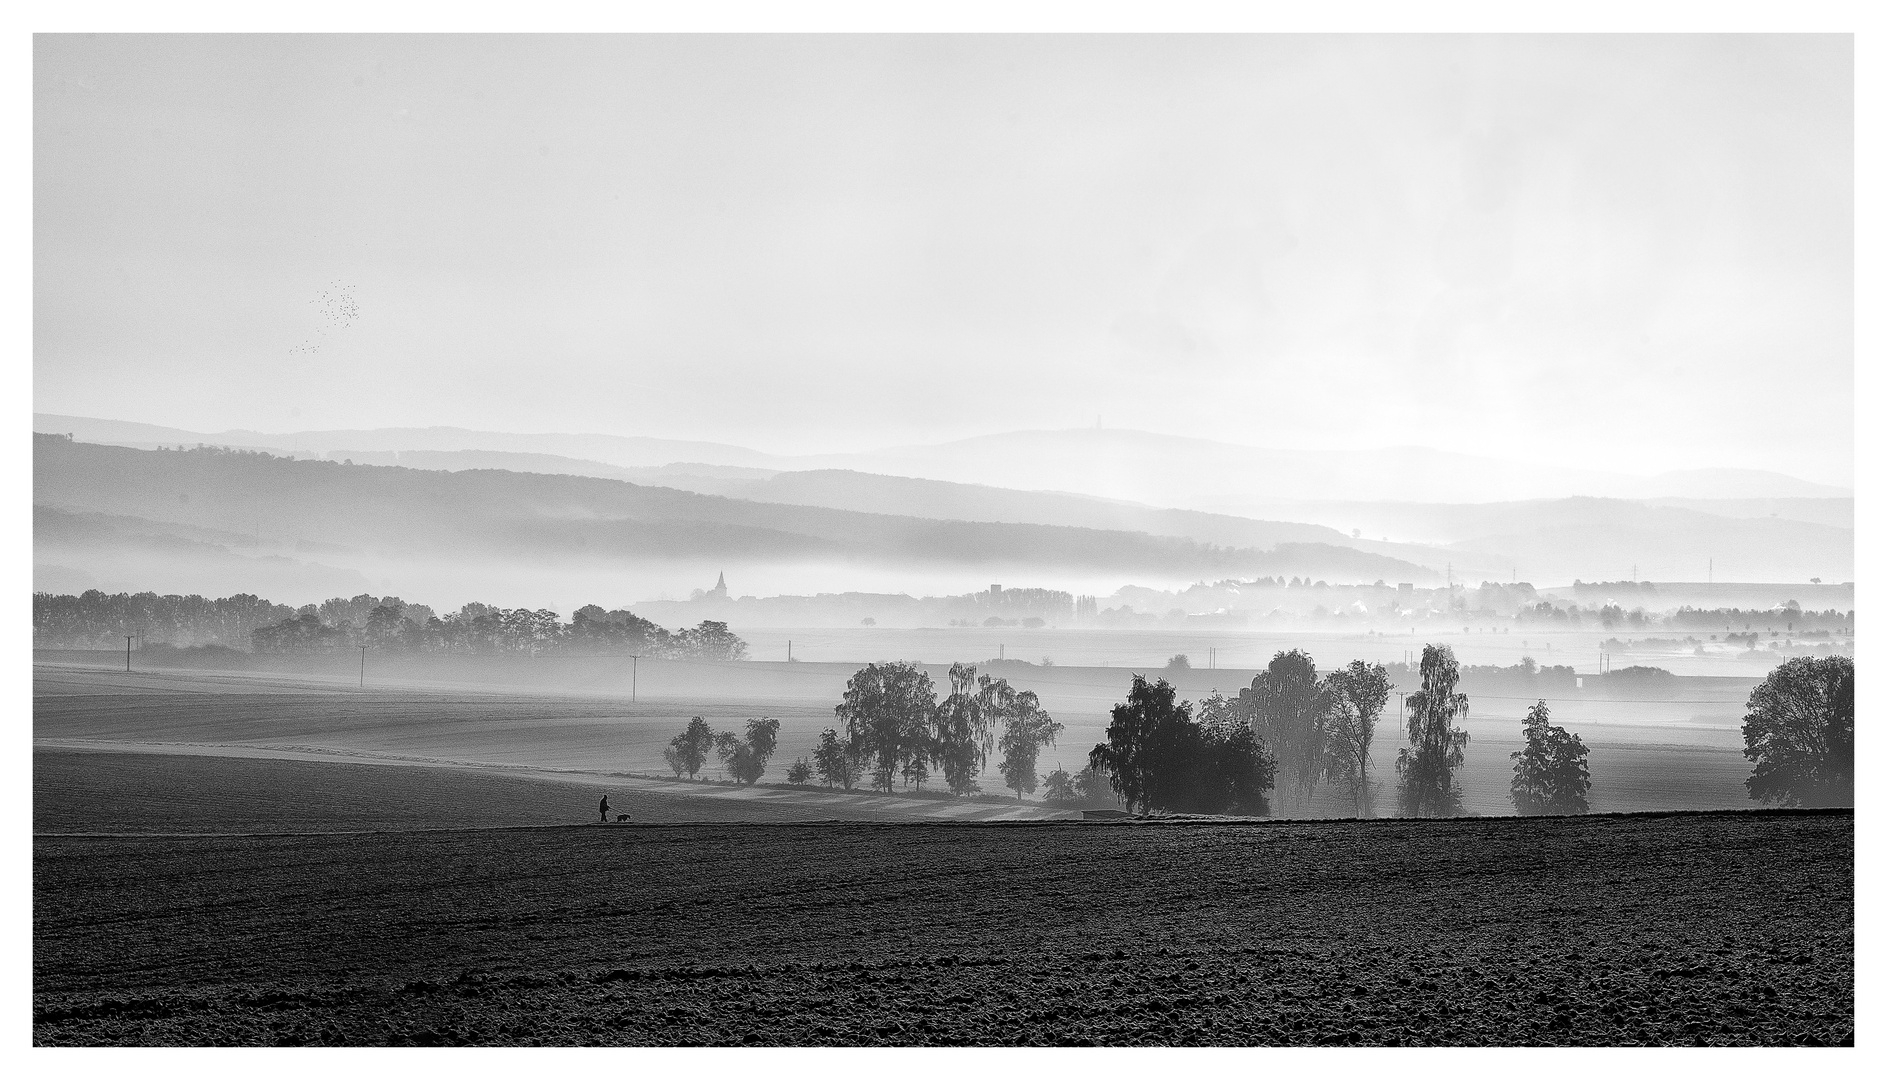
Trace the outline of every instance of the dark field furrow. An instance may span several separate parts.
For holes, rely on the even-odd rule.
[[[1847,1043],[1853,1039],[1852,815],[1737,814],[1652,817],[1291,824],[1098,826],[702,826],[542,829],[334,836],[50,837],[35,839],[35,1038],[42,1043],[492,1043],[1717,1044]]]

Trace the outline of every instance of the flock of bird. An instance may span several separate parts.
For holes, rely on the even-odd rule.
[[[308,302],[315,307],[319,319],[310,338],[289,349],[290,354],[319,352],[329,331],[344,329],[352,325],[359,317],[359,307],[353,295],[353,286],[337,279]]]

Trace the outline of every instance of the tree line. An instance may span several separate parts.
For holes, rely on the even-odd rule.
[[[441,617],[422,611],[423,621],[393,597],[371,608],[361,622],[324,620],[315,605],[305,607],[292,617],[252,632],[252,647],[258,653],[279,653],[338,647],[365,646],[391,652],[452,653],[484,655],[597,654],[633,654],[673,659],[739,660],[747,658],[747,645],[722,622],[704,621],[697,626],[672,632],[626,610],[607,611],[593,604],[579,608],[567,624],[557,612],[471,603]]]
[[[33,640],[35,648],[122,648],[126,636],[186,646],[218,645],[230,648],[248,648],[253,630],[293,617],[296,609],[244,593],[211,600],[199,595],[160,595],[153,592],[107,594],[94,588],[77,595],[37,592],[33,594]]]
[[[976,666],[953,662],[948,673],[948,692],[941,697],[929,673],[908,662],[871,663],[853,674],[835,710],[835,724],[821,732],[811,758],[795,762],[799,784],[816,778],[825,786],[849,790],[868,778],[872,789],[890,794],[899,783],[919,791],[938,773],[949,794],[966,797],[981,794],[980,774],[992,754],[999,755],[997,768],[1007,789],[1015,791],[1018,799],[1037,790],[1039,750],[1053,744],[1063,726],[1043,709],[1035,692],[1015,689],[1006,679],[978,673]]]
[[[1287,812],[1309,809],[1319,784],[1340,788],[1362,817],[1373,814],[1372,750],[1376,728],[1393,688],[1386,667],[1358,660],[1321,676],[1308,652],[1281,650],[1234,700],[1214,692],[1197,706],[1179,700],[1164,678],[1152,683],[1135,674],[1127,703],[1115,705],[1107,736],[1090,754],[1090,768],[1105,776],[1115,792],[1138,812],[1271,814],[1273,793]],[[1469,735],[1456,724],[1469,713],[1468,696],[1458,690],[1462,670],[1448,645],[1426,645],[1419,665],[1420,689],[1407,695],[1404,711],[1406,743],[1395,759],[1397,813],[1407,817],[1446,817],[1461,813],[1462,795],[1455,773],[1464,764]],[[1527,748],[1514,754],[1513,802],[1520,813],[1578,813],[1586,810],[1586,751],[1578,737],[1548,723],[1548,706],[1541,700],[1523,724]]]
[[[692,718],[684,730],[673,738],[663,750],[664,760],[678,778],[684,775],[694,780],[711,752],[719,757],[728,775],[739,784],[748,785],[756,783],[765,772],[768,763],[777,746],[779,723],[778,719],[762,718],[748,720],[744,737],[731,731],[715,732],[700,715]]]
[[[1123,803],[1137,812],[1271,816],[1275,791],[1290,810],[1305,810],[1318,784],[1339,786],[1364,818],[1374,812],[1370,774],[1375,730],[1392,689],[1384,666],[1357,661],[1321,675],[1307,652],[1281,651],[1235,700],[1215,692],[1197,705],[1180,699],[1168,681],[1133,674],[1127,701],[1113,706],[1105,742],[1095,745],[1079,774],[1058,768],[1046,778],[1045,803],[1071,807]],[[952,796],[979,794],[978,776],[992,753],[1000,753],[999,773],[1018,799],[1037,790],[1036,761],[1064,727],[1042,709],[1036,695],[957,662],[949,670],[949,693],[940,698],[928,673],[911,663],[870,664],[853,675],[835,712],[838,723],[821,732],[812,754],[788,767],[787,782],[851,789],[869,775],[872,788],[890,794],[899,781],[920,791],[937,769]],[[1745,786],[1753,799],[1791,806],[1849,806],[1853,797],[1853,662],[1847,657],[1791,659],[1775,669],[1751,695],[1744,727],[1746,755],[1756,766]],[[1449,646],[1429,644],[1421,652],[1420,687],[1403,702],[1405,744],[1396,755],[1396,814],[1405,817],[1452,817],[1464,812],[1457,776],[1471,739],[1457,724],[1469,714],[1469,698],[1458,689],[1462,670]],[[1569,815],[1589,812],[1588,750],[1579,736],[1551,722],[1550,706],[1541,699],[1521,718],[1523,748],[1511,754],[1510,802],[1520,815]],[[699,716],[667,745],[663,755],[676,776],[694,777],[714,753],[738,783],[756,783],[777,746],[778,720],[748,720],[745,736],[715,731]]]
[[[671,631],[626,610],[585,605],[566,624],[556,612],[470,603],[442,616],[424,605],[365,594],[295,608],[243,594],[212,600],[197,595],[109,594],[91,589],[77,596],[36,592],[32,600],[35,648],[107,648],[121,645],[127,635],[142,643],[221,647],[276,653],[365,646],[391,652],[497,654],[634,654],[676,659],[742,660],[747,656],[747,645],[722,622],[704,621],[694,627]]]

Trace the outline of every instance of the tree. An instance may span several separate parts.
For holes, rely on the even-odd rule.
[[[709,752],[714,748],[716,735],[701,716],[692,717],[684,732],[671,740],[670,749],[674,751],[680,764],[691,780],[705,764]]]
[[[822,783],[829,787],[837,785],[849,791],[860,777],[862,772],[857,754],[846,743],[842,742],[834,729],[829,728],[821,733],[814,754],[814,767]]]
[[[1059,766],[1055,770],[1043,778],[1045,803],[1052,806],[1057,805],[1072,804],[1078,800],[1074,776]]]
[[[717,621],[703,621],[697,627],[678,632],[676,650],[683,656],[689,658],[735,661],[745,659],[747,647],[744,641],[730,632],[726,623]]]
[[[1276,653],[1265,671],[1255,676],[1248,696],[1253,729],[1276,759],[1280,778],[1292,793],[1294,803],[1300,807],[1309,802],[1325,764],[1327,737],[1326,722],[1329,706],[1311,655],[1296,649]]]
[[[1744,783],[1752,799],[1788,806],[1852,806],[1854,798],[1854,664],[1851,656],[1797,657],[1778,665],[1751,694],[1743,726],[1746,756],[1756,767]]]
[[[889,793],[901,769],[913,756],[927,756],[930,751],[930,727],[936,707],[934,686],[928,674],[905,661],[870,665],[853,675],[835,712],[853,748],[872,765],[873,786]]]
[[[1177,654],[1169,659],[1165,666],[1165,670],[1172,672],[1189,671],[1191,667],[1189,657],[1185,654]]]
[[[1240,708],[1237,699],[1230,699],[1215,689],[1198,703],[1195,710],[1195,721],[1206,729],[1228,731],[1238,727],[1249,727],[1249,721]]]
[[[1044,801],[1047,805],[1068,808],[1111,808],[1120,806],[1120,801],[1109,786],[1106,776],[1089,766],[1074,774],[1059,766],[1044,778]]]
[[[1525,815],[1561,815],[1586,813],[1589,807],[1586,796],[1590,786],[1586,749],[1579,736],[1549,723],[1549,709],[1543,700],[1530,708],[1523,721],[1525,748],[1510,755],[1515,763],[1510,789],[1512,801],[1518,813]]]
[[[680,778],[687,769],[686,761],[679,744],[683,741],[684,736],[677,736],[663,750],[663,756],[665,761],[672,770],[676,778]]]
[[[788,783],[797,786],[804,786],[811,781],[813,774],[813,764],[803,756],[795,761],[787,770],[786,779]]]
[[[1077,795],[1084,803],[1110,806],[1119,804],[1119,800],[1109,784],[1106,775],[1090,765],[1076,775],[1075,783]]]
[[[1089,755],[1090,769],[1106,776],[1116,794],[1134,810],[1209,813],[1269,814],[1267,795],[1275,780],[1276,764],[1257,735],[1244,724],[1208,728],[1192,720],[1190,703],[1177,702],[1174,688],[1163,679],[1150,686],[1141,675],[1134,675],[1127,702],[1114,706],[1106,743],[1098,744]]]
[[[714,745],[728,772],[740,784],[753,784],[763,775],[769,758],[776,747],[779,721],[775,719],[760,718],[747,721],[746,738],[742,739],[730,732],[723,732],[715,737]]]
[[[1037,783],[1036,765],[1041,747],[1052,744],[1063,726],[1040,708],[1037,696],[1031,691],[1013,691],[1005,680],[996,680],[985,687],[993,704],[993,712],[1003,719],[1003,731],[997,743],[1004,755],[999,766],[1006,786],[1016,791],[1020,802],[1026,793],[1033,793]]]
[[[1326,778],[1347,788],[1355,799],[1358,816],[1367,817],[1371,812],[1372,792],[1368,774],[1374,731],[1391,692],[1391,684],[1384,666],[1358,660],[1325,676],[1325,696],[1329,710],[1325,722]]]
[[[1461,792],[1453,779],[1453,770],[1463,763],[1469,735],[1452,725],[1455,719],[1468,714],[1467,695],[1456,692],[1460,669],[1450,646],[1429,644],[1424,647],[1420,668],[1423,688],[1407,696],[1407,746],[1399,751],[1396,768],[1401,775],[1400,808],[1405,817],[1450,816],[1460,813]]]
[[[943,770],[946,783],[952,793],[960,796],[975,794],[980,788],[977,779],[994,744],[988,693],[978,687],[975,666],[954,663],[949,670],[950,693],[938,706],[932,727],[934,735],[931,751],[934,760]],[[981,681],[984,688],[991,684],[989,677],[984,675]]]

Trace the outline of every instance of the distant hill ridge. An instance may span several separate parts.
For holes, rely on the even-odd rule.
[[[273,434],[242,430],[211,433],[56,414],[35,414],[35,431],[71,433],[83,441],[138,446],[208,443],[317,454],[333,451],[500,451],[569,457],[622,468],[643,468],[683,462],[787,471],[834,469],[1017,489],[1067,492],[1246,517],[1266,500],[1396,500],[1430,502],[1491,502],[1581,495],[1622,498],[1822,498],[1851,496],[1850,490],[1757,470],[1711,469],[1670,472],[1651,477],[1534,465],[1510,459],[1445,452],[1417,447],[1324,451],[1280,450],[1123,429],[1018,430],[936,444],[891,447],[863,453],[785,456],[725,444],[597,434],[515,434],[444,427],[314,431]]]
[[[484,470],[449,472],[290,459],[255,453],[144,451],[42,436],[35,439],[35,503],[72,514],[108,514],[241,533],[247,522],[266,517],[273,531],[324,545],[412,557],[601,562],[629,559],[823,560],[901,565],[958,564],[1080,569],[1187,577],[1314,574],[1341,580],[1429,580],[1433,571],[1406,561],[1328,544],[1284,541],[1267,550],[1225,547],[1138,532],[1051,525],[946,520],[742,500],[600,478]]]

